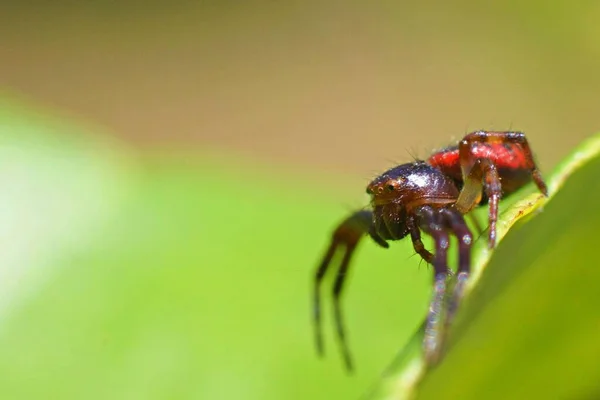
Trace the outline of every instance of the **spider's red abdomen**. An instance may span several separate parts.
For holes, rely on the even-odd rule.
[[[511,172],[526,171],[530,169],[522,147],[517,143],[478,143],[473,145],[472,152],[474,158],[486,158],[491,160],[497,167],[501,176],[511,174]],[[461,182],[462,178],[458,146],[452,146],[439,151],[431,155],[428,160],[429,164],[441,170],[446,174]]]
[[[441,170],[448,175],[457,180],[462,181],[461,170],[458,146],[451,146],[438,151],[434,153],[428,158],[427,162],[434,167]]]

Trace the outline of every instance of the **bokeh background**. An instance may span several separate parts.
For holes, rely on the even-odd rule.
[[[309,300],[312,271],[324,250],[332,227],[351,210],[365,205],[364,186],[373,175],[395,163],[421,157],[475,129],[525,130],[546,173],[578,143],[600,129],[597,116],[600,90],[600,4],[592,1],[422,2],[263,1],[29,2],[6,4],[0,16],[0,69],[2,153],[3,274],[0,340],[0,392],[3,398],[55,397],[60,398],[356,398],[367,391],[419,324],[426,308],[430,272],[413,256],[409,243],[399,243],[386,253],[366,243],[357,255],[344,302],[357,371],[351,378],[344,372],[331,329],[327,330],[327,358],[319,361],[313,351]]]

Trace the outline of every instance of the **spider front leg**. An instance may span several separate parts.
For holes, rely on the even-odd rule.
[[[313,303],[313,317],[315,332],[315,341],[318,354],[323,355],[324,351],[321,321],[321,309],[320,286],[338,250],[343,249],[343,256],[338,270],[333,288],[333,304],[336,329],[347,370],[352,371],[352,361],[346,340],[341,308],[339,302],[353,253],[360,240],[365,234],[369,234],[376,243],[385,248],[389,247],[388,243],[377,234],[373,222],[373,212],[366,210],[362,210],[353,214],[341,223],[332,235],[332,241],[315,273]]]

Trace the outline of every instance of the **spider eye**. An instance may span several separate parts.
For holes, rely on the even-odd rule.
[[[367,194],[372,195],[373,193],[372,189],[369,187],[366,189],[366,192]]]
[[[387,186],[388,191],[393,191],[395,189],[394,185],[391,185],[391,184]]]

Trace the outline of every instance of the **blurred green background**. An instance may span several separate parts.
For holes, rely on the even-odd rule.
[[[600,129],[597,118],[600,87],[600,5],[596,2],[376,2],[184,2],[34,2],[8,4],[0,15],[0,138],[1,225],[0,280],[0,398],[246,398],[250,399],[357,398],[370,387],[417,327],[427,307],[430,273],[404,241],[385,252],[366,242],[357,254],[344,301],[350,342],[358,369],[353,377],[346,377],[331,330],[327,328],[327,359],[318,361],[313,349],[309,298],[312,272],[338,219],[365,204],[364,186],[373,175],[392,164],[423,156],[475,129],[516,129],[526,131],[545,173],[584,138]]]

